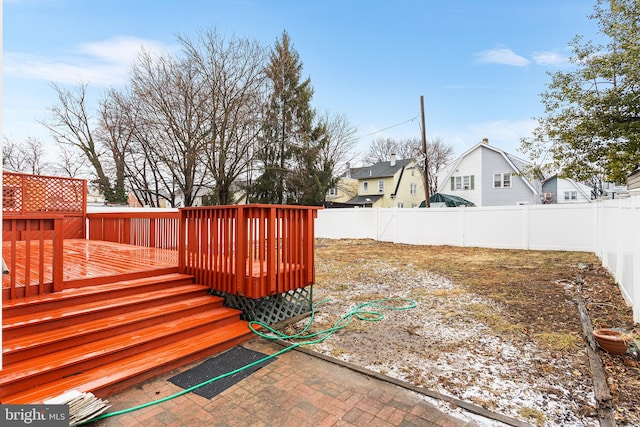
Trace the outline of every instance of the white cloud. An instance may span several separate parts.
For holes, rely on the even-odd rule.
[[[531,56],[533,56],[533,60],[536,64],[548,66],[561,66],[568,65],[569,61],[568,57],[562,55],[556,52],[546,51],[548,52],[536,52]]]
[[[99,42],[79,44],[66,56],[49,57],[13,52],[5,52],[3,56],[3,70],[6,76],[44,80],[64,84],[76,84],[81,82],[99,86],[117,85],[123,83],[127,78],[129,70],[138,52],[143,48],[153,52],[172,49],[157,42],[130,37],[118,37]]]
[[[131,64],[135,59],[142,48],[148,51],[159,52],[170,49],[157,42],[131,37],[117,37],[100,42],[84,43],[79,45],[77,51],[81,54],[85,55],[116,64],[118,63]]]
[[[525,66],[529,64],[529,60],[517,54],[510,49],[506,48],[495,48],[480,52],[475,55],[477,63],[491,63],[515,66]]]

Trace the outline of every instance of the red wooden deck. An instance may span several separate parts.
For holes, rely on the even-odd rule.
[[[151,272],[162,274],[178,272],[177,250],[173,250],[145,247],[102,241],[79,239],[65,239],[63,244],[64,258],[63,278],[66,288],[85,286],[108,283],[117,277],[120,281],[144,276]],[[20,290],[26,282],[26,250],[24,241],[17,241],[15,265],[11,257],[10,242],[3,242],[3,255],[8,266],[15,269],[16,275],[16,287]],[[29,283],[36,288],[40,285],[40,266],[32,262],[29,268]],[[52,263],[45,263],[43,271],[44,286],[50,286],[52,274]],[[53,255],[53,249],[51,240],[44,240],[42,254],[45,259],[51,259]],[[31,259],[38,259],[41,250],[39,241],[33,241],[30,245]],[[3,290],[7,290],[10,286],[10,275],[3,275]]]
[[[63,280],[65,289],[109,283],[115,280],[129,280],[147,276],[152,272],[156,274],[178,273],[178,250],[147,247],[96,240],[76,239],[65,239],[63,244],[64,256]],[[51,240],[42,240],[43,249],[41,254],[40,241],[34,241],[29,244],[30,257],[26,257],[26,241],[17,241],[15,265],[11,258],[10,242],[3,242],[3,253],[9,269],[15,269],[17,294],[29,296],[51,292],[52,263],[29,263],[29,280],[26,280],[27,269],[25,261],[29,258],[34,260],[40,257],[49,261],[53,255],[53,245]],[[251,263],[247,263],[242,289],[244,295],[264,295],[274,293],[275,289],[269,289],[266,282],[267,262],[253,259]],[[234,281],[236,264],[231,257],[219,257],[217,261],[207,261],[201,256],[199,261],[214,267],[209,274],[211,280],[223,283]],[[283,281],[283,276],[298,276],[306,274],[304,266],[299,264],[278,262],[278,279]],[[10,275],[3,275],[3,292],[8,294],[10,287]],[[33,289],[26,293],[23,285],[28,282]],[[215,266],[228,266],[217,271]],[[45,292],[35,290],[42,285]],[[10,300],[6,294],[4,301]]]
[[[2,353],[4,364],[0,378],[0,403],[36,403],[73,389],[97,393],[101,396],[174,368],[229,348],[248,339],[252,334],[240,311],[223,306],[224,298],[212,295],[210,291],[258,299],[299,289],[314,284],[313,223],[317,208],[311,207],[260,205],[184,208],[177,212],[130,212],[86,213],[86,182],[82,180],[3,173],[3,257],[11,272],[2,281],[3,339]]]

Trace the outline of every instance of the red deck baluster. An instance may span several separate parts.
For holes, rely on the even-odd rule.
[[[54,292],[62,291],[64,287],[63,280],[64,258],[64,233],[63,218],[55,218],[53,221],[53,257],[53,273],[52,271],[53,288]]]

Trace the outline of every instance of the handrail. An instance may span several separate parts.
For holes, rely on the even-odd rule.
[[[3,251],[3,256],[9,271],[5,281],[3,277],[3,285],[8,282],[8,298],[13,299],[52,292],[61,291],[63,287],[63,270],[64,260],[63,239],[64,227],[63,223],[65,215],[59,214],[35,214],[17,215],[5,214],[2,219],[3,247],[9,246],[9,251]],[[24,262],[17,263],[17,257],[24,257]]]
[[[142,246],[167,249],[178,249],[178,226],[179,212],[152,212],[148,211],[138,212],[125,212],[87,213],[88,238],[92,240],[98,240]]]
[[[315,281],[314,256],[314,220],[317,215],[318,207],[274,205],[238,205],[230,206],[180,208],[179,271],[195,276],[197,281],[221,293],[256,299],[308,286]]]

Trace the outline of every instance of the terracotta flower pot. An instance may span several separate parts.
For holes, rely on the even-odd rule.
[[[600,346],[608,352],[615,355],[622,355],[626,354],[628,345],[630,338],[628,335],[616,330],[603,328],[594,330],[593,334]]]

